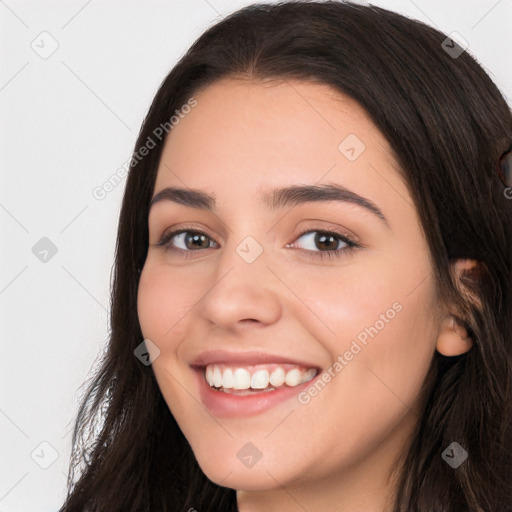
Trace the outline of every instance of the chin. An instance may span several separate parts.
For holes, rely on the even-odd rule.
[[[230,488],[239,491],[266,491],[279,488],[281,487],[281,479],[272,477],[275,473],[272,469],[262,468],[256,469],[256,467],[250,468],[227,469],[226,473],[209,466],[205,467],[200,465],[201,469],[208,479],[220,486]]]

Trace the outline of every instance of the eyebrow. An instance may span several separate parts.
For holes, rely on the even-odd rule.
[[[265,205],[272,210],[312,202],[320,202],[335,201],[354,204],[365,209],[375,215],[389,227],[389,223],[380,209],[371,201],[340,185],[334,184],[325,184],[323,185],[294,185],[269,191],[262,194],[262,199]],[[167,187],[158,192],[151,200],[149,208],[158,202],[171,201],[185,206],[214,212],[216,208],[216,201],[215,196],[201,190],[185,188]]]

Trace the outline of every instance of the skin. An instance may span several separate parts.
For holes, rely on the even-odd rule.
[[[215,213],[165,201],[154,204],[149,215],[149,250],[139,283],[138,314],[143,335],[161,350],[152,367],[164,397],[207,477],[220,485],[236,489],[240,512],[311,510],[365,512],[388,510],[395,483],[392,469],[403,454],[422,409],[421,391],[435,348],[451,356],[468,350],[471,344],[437,296],[427,244],[411,196],[399,176],[390,146],[359,104],[324,85],[301,81],[259,82],[232,78],[216,82],[194,96],[199,104],[171,130],[160,161],[154,194],[169,186],[200,189],[215,195],[218,205]],[[402,308],[322,390],[304,406],[295,397],[263,413],[243,418],[215,418],[202,406],[196,378],[188,364],[204,350],[218,348],[236,351],[260,351],[305,360],[326,370],[349,349],[355,337],[398,302]],[[340,184],[377,204],[390,225],[359,206],[335,201],[303,204],[272,211],[261,201],[261,192],[294,184]],[[301,231],[329,230],[354,237],[363,247],[330,259],[317,257],[323,248]],[[155,245],[169,227],[202,230],[217,246],[198,250],[183,247],[183,237],[174,236],[175,252]],[[248,235],[254,238],[264,251],[253,263],[246,263],[235,250]],[[350,162],[337,146],[352,133],[366,145],[358,159]],[[249,441],[263,454],[252,468],[245,467],[236,454]],[[346,244],[334,241],[332,248],[343,248]]]

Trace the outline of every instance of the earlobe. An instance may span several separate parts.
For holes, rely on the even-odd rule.
[[[462,322],[458,318],[453,315],[448,315],[442,322],[439,331],[436,346],[437,351],[444,356],[456,356],[461,355],[469,351],[473,344],[473,342]]]

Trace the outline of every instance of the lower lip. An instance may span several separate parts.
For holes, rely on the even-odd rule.
[[[250,395],[242,396],[219,391],[209,386],[204,377],[204,370],[195,370],[199,383],[199,388],[201,400],[203,404],[214,416],[228,418],[255,415],[262,413],[272,408],[297,395],[313,383],[319,374],[309,381],[294,387],[284,386],[272,391],[264,391]]]

